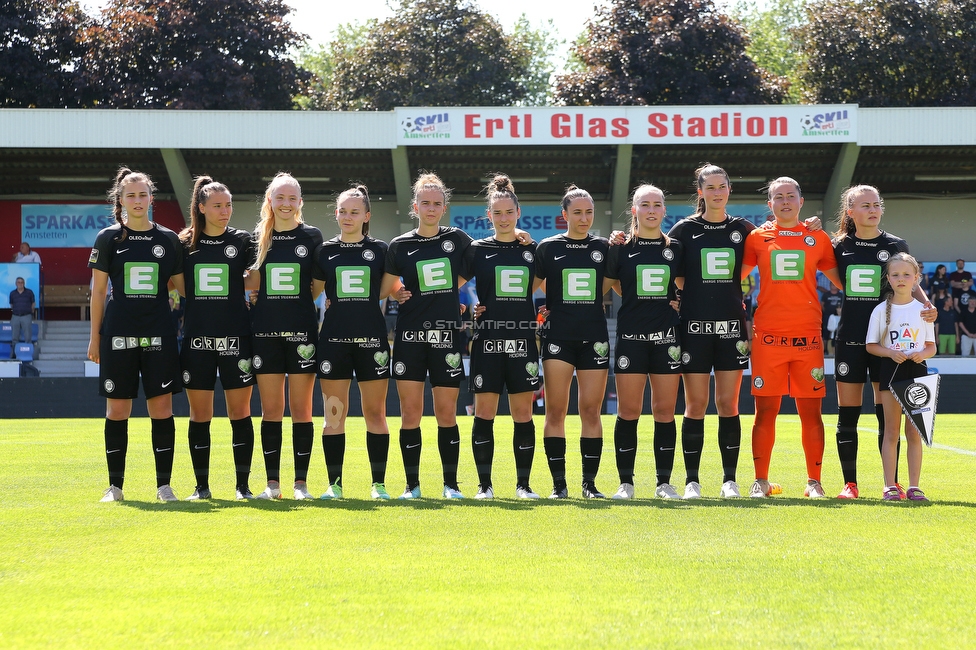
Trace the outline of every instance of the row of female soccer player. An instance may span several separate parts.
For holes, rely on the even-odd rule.
[[[459,288],[468,279],[477,278],[480,307],[472,346],[470,386],[475,395],[472,449],[480,482],[475,498],[492,498],[493,425],[500,395],[507,388],[514,423],[516,497],[536,500],[529,482],[536,439],[532,418],[532,393],[538,388],[540,373],[532,292],[545,288],[548,317],[541,333],[547,411],[543,443],[553,482],[550,498],[567,498],[565,421],[574,373],[579,387],[583,497],[603,498],[595,483],[604,445],[600,411],[610,363],[603,295],[613,287],[624,298],[619,313],[615,362],[619,414],[614,428],[614,449],[620,484],[613,498],[633,498],[637,432],[646,379],[651,381],[657,497],[680,498],[671,482],[677,436],[674,414],[680,377],[685,387],[682,447],[686,471],[684,498],[702,496],[699,465],[704,444],[704,418],[713,370],[723,472],[721,497],[741,495],[736,478],[741,431],[737,409],[742,370],[751,358],[738,278],[758,265],[762,281],[752,349],[757,415],[753,438],[756,478],[750,496],[766,497],[779,487],[767,481],[776,417],[783,393],[795,396],[802,423],[808,477],[805,495],[824,497],[819,475],[825,440],[819,405],[823,396],[823,355],[814,275],[818,268],[842,287],[845,271],[856,264],[859,284],[848,288],[836,366],[841,413],[836,437],[846,486],[840,498],[857,498],[857,418],[869,366],[878,414],[886,483],[897,496],[898,417],[895,402],[882,391],[894,370],[930,356],[926,341],[893,340],[897,351],[872,343],[890,343],[881,330],[903,331],[891,318],[890,300],[885,319],[865,326],[880,300],[882,266],[895,253],[908,250],[902,241],[878,229],[883,205],[876,189],[860,185],[844,193],[840,227],[833,247],[817,223],[798,222],[802,198],[798,184],[785,176],[768,185],[774,227],[757,229],[725,212],[731,189],[727,173],[709,164],[696,171],[699,207],[666,235],[660,230],[666,213],[664,192],[651,185],[642,185],[633,193],[629,234],[614,234],[614,245],[589,233],[594,217],[594,200],[585,190],[571,186],[561,202],[568,232],[535,244],[516,227],[520,203],[508,176],[496,176],[487,188],[487,214],[495,235],[475,242],[461,230],[441,226],[451,193],[433,173],[421,176],[413,186],[414,229],[389,244],[369,237],[370,204],[365,186],[352,187],[337,197],[336,219],[340,234],[323,243],[321,232],[303,222],[301,190],[296,179],[281,173],[268,186],[255,235],[228,226],[233,200],[227,187],[207,177],[197,178],[191,205],[192,223],[180,236],[147,220],[154,186],[146,175],[121,169],[111,193],[118,224],[99,233],[89,264],[94,271],[93,305],[102,305],[111,277],[114,297],[104,315],[94,308],[89,356],[100,363],[100,393],[108,399],[104,430],[110,485],[102,501],[122,500],[129,413],[141,370],[153,430],[158,499],[177,500],[170,486],[176,434],[172,418],[172,394],[186,388],[190,405],[189,447],[197,485],[191,499],[209,498],[210,423],[218,368],[231,422],[238,499],[253,497],[247,485],[255,441],[249,410],[251,387],[258,383],[262,404],[261,440],[268,486],[254,498],[279,499],[286,375],[292,420],[296,499],[311,499],[306,482],[313,447],[312,394],[317,373],[326,406],[322,440],[330,487],[322,499],[341,499],[345,426],[352,375],[357,376],[367,433],[373,499],[390,499],[384,484],[390,438],[385,411],[391,355],[379,301],[394,293],[401,304],[391,361],[401,405],[401,429],[398,437],[407,481],[401,499],[419,498],[424,379],[431,379],[445,498],[462,498],[457,476],[460,436],[455,414],[462,379]],[[170,330],[165,287],[170,279],[187,297],[184,347],[180,359]],[[917,487],[921,456],[918,435],[909,435],[910,498],[925,498]],[[331,304],[317,333],[313,297],[324,289]],[[250,311],[244,299],[245,288],[257,294]],[[874,362],[894,357],[885,369]]]

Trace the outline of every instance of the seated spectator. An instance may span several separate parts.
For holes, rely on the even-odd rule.
[[[37,253],[33,251],[27,242],[22,242],[20,246],[20,251],[13,256],[13,262],[18,263],[34,263],[41,264],[41,259]]]

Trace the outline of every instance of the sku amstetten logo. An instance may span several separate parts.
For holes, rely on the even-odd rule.
[[[426,115],[422,114],[408,115],[401,120],[401,126],[404,139],[449,139],[451,135],[451,125],[449,113],[444,112]]]
[[[847,109],[804,115],[799,121],[803,136],[849,135],[852,124]]]

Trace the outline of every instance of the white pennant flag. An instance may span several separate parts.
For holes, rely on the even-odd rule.
[[[927,446],[931,447],[933,443],[934,425],[940,380],[940,374],[931,374],[911,380],[892,382],[890,386],[891,391],[901,406],[904,412],[911,420],[920,433],[923,440]]]

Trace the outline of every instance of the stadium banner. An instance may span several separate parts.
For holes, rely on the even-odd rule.
[[[37,248],[90,248],[100,230],[115,223],[110,206],[105,203],[97,204],[22,204],[21,209],[21,240]]]
[[[561,214],[560,204],[542,205],[522,205],[518,227],[528,232],[537,243],[547,237],[565,232],[567,228],[566,223]],[[493,232],[490,220],[486,217],[486,208],[485,204],[471,205],[461,205],[451,204],[450,209],[450,224],[463,230],[475,239],[479,239],[491,236]],[[744,218],[757,225],[764,223],[769,213],[768,207],[764,202],[755,204],[728,204],[726,210],[728,214]],[[665,233],[678,221],[694,212],[694,207],[687,203],[669,205],[662,229]],[[613,220],[618,223],[627,219],[630,215],[620,215]],[[601,236],[609,236],[610,232],[601,232]]]
[[[940,374],[930,374],[925,376],[910,380],[891,382],[890,389],[906,415],[918,430],[924,443],[929,447],[933,446],[934,423],[936,413],[940,380]]]
[[[854,104],[833,105],[653,106],[587,107],[408,107],[395,109],[396,145],[424,146],[481,145],[487,146],[637,144],[752,144],[857,142],[858,105]]]

